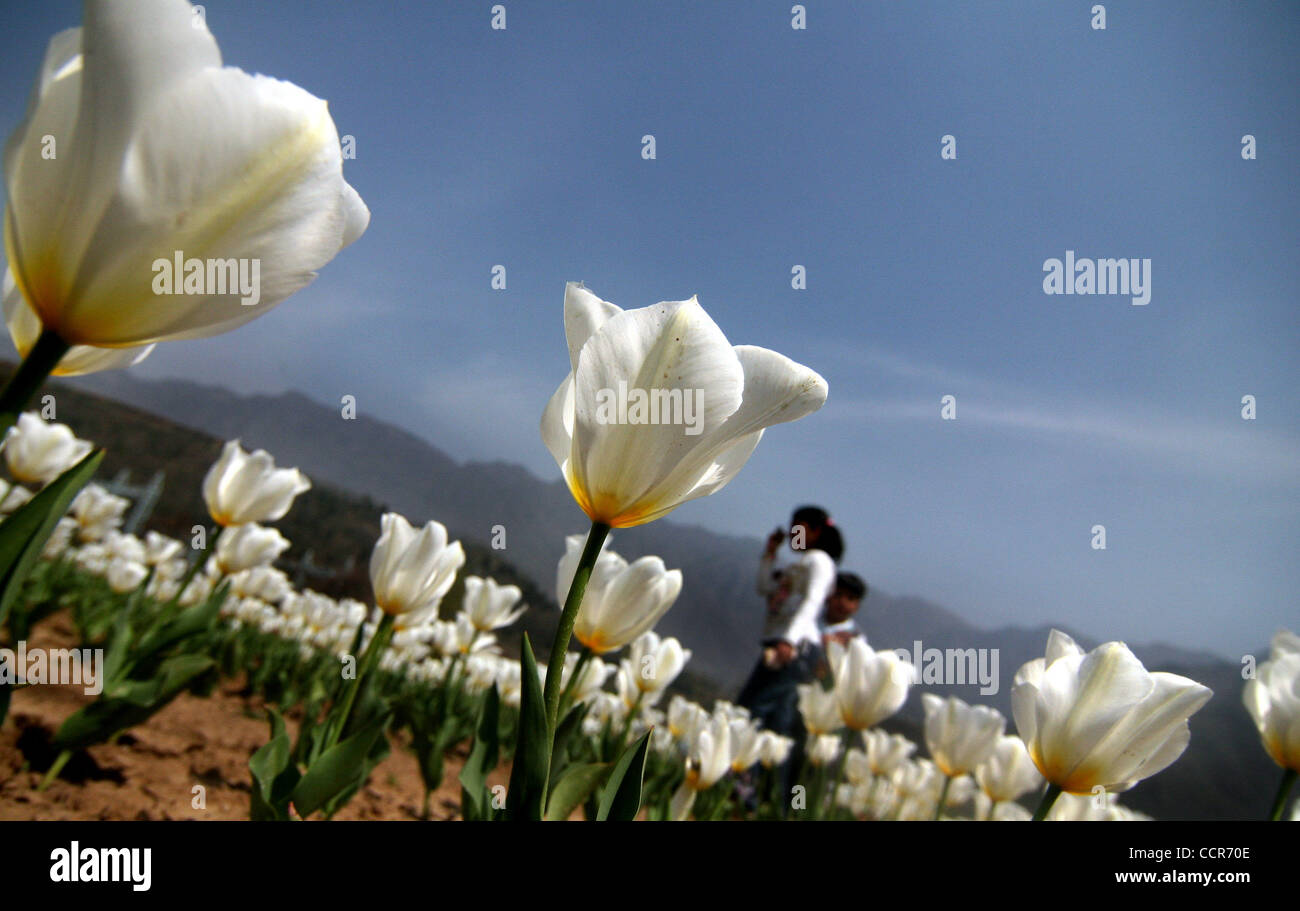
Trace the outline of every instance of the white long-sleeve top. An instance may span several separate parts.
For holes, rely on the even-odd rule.
[[[827,553],[819,549],[809,547],[796,562],[783,568],[790,590],[775,611],[767,614],[762,641],[784,640],[798,648],[803,642],[821,645],[819,622],[824,604],[834,587],[836,576],[836,565]],[[757,587],[760,595],[768,597],[776,590],[777,584],[772,577],[776,559],[765,554],[760,561]]]

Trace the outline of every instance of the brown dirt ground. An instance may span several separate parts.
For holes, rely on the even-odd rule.
[[[239,681],[223,680],[207,699],[184,694],[144,724],[125,732],[116,743],[97,745],[74,757],[45,793],[34,790],[54,757],[48,741],[64,718],[92,699],[78,686],[35,685],[17,690],[0,733],[0,820],[235,820],[248,819],[250,778],[247,758],[268,739],[268,726],[260,700],[241,696]],[[418,820],[424,790],[415,757],[402,743],[394,742],[392,754],[373,771],[368,782],[334,818],[342,820]],[[462,743],[448,755],[443,783],[431,798],[431,820],[459,819],[459,774],[468,746]],[[76,643],[69,618],[61,614],[47,619],[34,630],[28,647],[71,647]],[[509,771],[499,768],[490,778],[492,784],[507,782]],[[196,785],[204,788],[205,808],[194,808]]]

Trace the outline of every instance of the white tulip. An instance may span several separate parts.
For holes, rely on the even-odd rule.
[[[521,606],[516,610],[511,610],[522,596],[521,590],[515,585],[500,585],[490,578],[485,579],[475,576],[466,576],[462,609],[476,631],[487,632],[510,625],[520,617],[527,607]]]
[[[289,578],[283,571],[268,565],[261,565],[237,572],[230,577],[230,589],[233,595],[242,598],[254,598],[269,604],[277,604],[290,595],[292,588]]]
[[[865,751],[857,748],[850,748],[845,750],[843,767],[845,779],[855,786],[869,783],[874,776],[868,755]]]
[[[975,819],[991,821],[1029,821],[1032,817],[1032,813],[1019,804],[1013,801],[993,801],[983,790],[975,795]],[[1069,795],[1062,795],[1063,798]]]
[[[229,575],[257,567],[271,564],[290,546],[290,542],[280,534],[278,530],[253,523],[228,526],[222,530],[217,538],[213,560],[216,569],[223,575]]]
[[[1122,642],[1108,642],[1086,654],[1064,633],[1054,630],[1050,633],[1045,658],[1026,663],[1016,674],[1011,695],[1015,722],[1041,775],[1049,782],[1069,793],[1088,794],[1098,785],[1109,791],[1122,791],[1169,766],[1183,753],[1191,737],[1187,719],[1207,702],[1213,692],[1193,680],[1166,672],[1149,673]]]
[[[873,651],[862,637],[855,637],[848,645],[835,674],[833,694],[838,706],[843,724],[854,730],[862,731],[875,726],[898,711],[905,701],[914,673],[912,666],[891,649]]]
[[[573,634],[583,645],[599,655],[620,649],[651,628],[674,603],[682,588],[681,570],[667,570],[661,558],[646,555],[630,564],[617,554],[606,549],[599,556],[593,569],[574,624]],[[580,536],[569,536],[566,541],[566,553],[557,570],[557,583],[568,566],[576,567],[585,539]],[[559,582],[559,603],[565,603],[573,576],[570,572],[568,582]]]
[[[818,683],[810,683],[797,685],[799,711],[809,736],[816,736],[833,733],[845,727],[836,691],[826,690]]]
[[[693,742],[697,734],[709,720],[709,714],[704,708],[680,695],[674,695],[669,703],[667,718],[667,726],[673,737],[680,742],[687,744]]]
[[[60,376],[76,376],[117,368],[123,368],[139,363],[151,353],[155,346],[151,344],[140,347],[121,349],[99,348],[87,345],[72,345],[59,361],[51,373]],[[0,290],[4,319],[16,349],[23,355],[33,347],[42,330],[41,322],[24,298],[13,277],[12,270],[6,267]]]
[[[1272,638],[1270,659],[1258,665],[1255,677],[1247,681],[1243,690],[1243,700],[1260,734],[1265,749],[1278,766],[1300,772],[1300,636],[1283,629]]]
[[[151,530],[147,532],[143,544],[145,553],[143,562],[150,566],[157,567],[170,562],[181,556],[184,546],[182,542]]]
[[[818,374],[770,350],[748,346],[733,347],[695,298],[626,311],[600,299],[579,284],[567,285],[563,314],[572,370],[547,405],[542,418],[541,433],[576,501],[592,521],[615,527],[635,526],[664,516],[685,501],[714,493],[734,477],[750,456],[767,426],[798,419],[818,409],[826,399],[827,385]],[[611,408],[611,396],[621,396],[627,404],[637,394],[654,404],[654,411]]]
[[[996,802],[1013,801],[1029,792],[1041,789],[1044,785],[1044,781],[1033,762],[1023,741],[1018,736],[1006,735],[999,737],[992,752],[976,770],[975,777],[984,793]]]
[[[685,786],[696,792],[708,789],[718,782],[731,768],[733,749],[731,734],[731,724],[726,717],[714,715],[698,732],[688,751]]]
[[[42,558],[48,560],[56,559],[65,553],[78,526],[75,520],[66,516],[59,519],[52,534],[44,546],[42,553]]]
[[[382,518],[382,533],[373,550],[370,563],[370,574],[376,604],[385,613],[393,616],[412,615],[403,619],[404,625],[415,625],[423,618],[435,616],[442,598],[454,583],[456,574],[464,563],[465,557],[460,541],[448,543],[446,528],[436,521],[430,521],[417,532],[405,518],[395,513],[386,513]]]
[[[66,344],[124,348],[170,339],[200,338],[228,331],[264,313],[299,288],[365,229],[370,213],[343,177],[339,136],[324,101],[291,84],[222,65],[218,45],[190,4],[181,0],[87,0],[83,27],[58,33],[51,39],[25,119],[11,136],[5,150],[7,250],[17,285],[37,320]],[[257,269],[253,296],[215,279],[217,261]],[[174,256],[209,264],[197,273],[171,276],[182,293],[160,285],[159,260],[171,265]],[[42,136],[58,136],[58,155],[49,156]],[[31,337],[15,337],[21,353]]]
[[[759,761],[766,769],[771,769],[781,765],[786,762],[794,745],[794,739],[768,731],[761,731],[759,735]]]
[[[654,631],[647,631],[636,638],[632,643],[627,656],[622,663],[629,682],[640,692],[646,694],[659,694],[675,680],[691,657],[691,651],[683,648],[676,638],[670,637],[662,639]]]
[[[130,562],[142,564],[146,563],[146,552],[144,544],[134,535],[114,530],[107,533],[101,541],[111,558],[120,558]]]
[[[889,734],[877,729],[862,731],[862,740],[872,774],[878,776],[891,776],[896,768],[915,752],[917,745],[900,734]]]
[[[84,541],[97,541],[102,539],[121,524],[125,513],[130,504],[128,500],[110,493],[100,485],[91,483],[80,491],[71,505],[70,512],[78,524],[78,536]]]
[[[33,497],[32,492],[20,484],[13,484],[0,478],[0,515],[7,515],[15,511]]]
[[[763,746],[760,727],[755,721],[737,719],[729,722],[731,742],[731,768],[734,773],[741,774],[760,761]]]
[[[25,412],[19,416],[16,425],[9,428],[1,443],[9,470],[15,479],[25,483],[42,485],[54,480],[89,454],[93,447],[91,443],[78,439],[66,425],[44,421],[35,413]]]
[[[236,526],[252,522],[276,522],[287,513],[297,495],[311,489],[311,482],[296,469],[277,469],[272,456],[262,449],[249,454],[241,448],[239,440],[226,442],[218,460],[210,468],[203,482],[203,495],[212,518],[221,526]]]
[[[931,693],[924,693],[922,699],[925,715],[925,739],[932,759],[945,775],[953,777],[973,771],[991,755],[1005,729],[1006,719],[994,709],[981,705],[970,705],[955,697],[941,698]]]
[[[840,736],[833,734],[820,734],[815,737],[808,749],[808,760],[811,765],[818,767],[827,767],[834,763],[839,757],[843,746]]]
[[[149,572],[143,564],[121,557],[110,557],[105,577],[110,588],[115,592],[120,594],[134,591],[144,580]]]

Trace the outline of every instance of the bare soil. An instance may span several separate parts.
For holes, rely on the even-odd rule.
[[[39,685],[15,691],[8,716],[0,730],[0,820],[247,820],[251,779],[247,764],[250,755],[266,742],[270,733],[260,699],[242,696],[240,681],[224,680],[206,699],[185,693],[145,723],[122,734],[115,743],[97,745],[75,755],[45,792],[35,790],[56,755],[49,742],[63,719],[91,700],[80,686]],[[391,755],[375,768],[367,783],[334,818],[344,820],[418,820],[424,793],[416,759],[403,743],[394,741]],[[448,755],[443,783],[430,800],[430,819],[459,819],[460,791],[458,778],[468,747],[462,743]],[[40,624],[29,639],[29,647],[64,648],[76,645],[69,618],[58,614]],[[498,768],[491,783],[506,783],[508,772]]]

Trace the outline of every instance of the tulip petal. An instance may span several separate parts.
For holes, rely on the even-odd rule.
[[[122,168],[120,184],[80,264],[77,280],[56,314],[42,313],[43,322],[71,342],[93,339],[100,345],[130,345],[147,341],[207,337],[248,322],[310,282],[340,248],[349,222],[346,198],[340,191],[341,159],[337,134],[325,102],[293,84],[228,68],[197,73],[158,99],[136,129]],[[234,288],[229,266],[243,267],[245,279],[255,261],[259,271],[256,288]],[[201,290],[182,288],[194,260],[205,267]],[[157,293],[163,268],[185,293]],[[186,264],[180,276],[172,265],[179,250]]]
[[[587,341],[607,320],[624,311],[615,305],[602,300],[578,282],[568,282],[566,286],[564,309],[564,321],[566,337],[570,353],[571,371],[577,371],[579,353]]]
[[[570,464],[575,483],[587,499],[588,515],[621,521],[624,513],[642,513],[660,504],[642,502],[644,495],[694,449],[699,442],[741,405],[744,370],[722,332],[693,298],[687,301],[667,302],[614,315],[583,345],[575,375],[574,449],[584,457]],[[599,406],[603,398],[622,390],[648,395],[652,390],[681,390],[681,395],[698,398],[700,434],[686,433],[691,428],[681,423],[622,423],[607,421]]]

